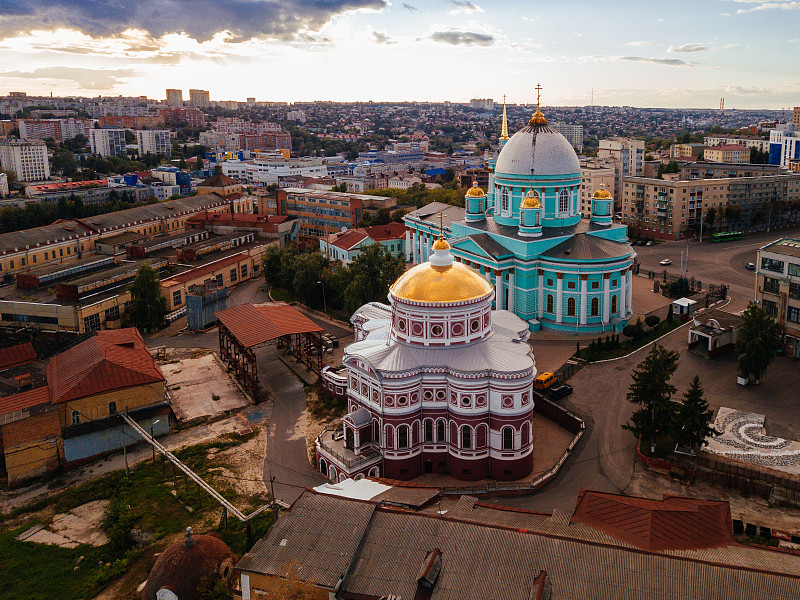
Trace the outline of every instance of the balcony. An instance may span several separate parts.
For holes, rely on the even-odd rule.
[[[335,430],[325,429],[317,438],[315,443],[317,448],[322,455],[332,459],[348,469],[354,469],[380,458],[380,453],[372,444],[363,446],[359,454],[350,449],[345,447],[345,441],[343,436],[339,437],[342,433],[333,431]]]

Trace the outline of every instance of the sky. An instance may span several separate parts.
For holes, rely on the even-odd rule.
[[[166,88],[180,88],[187,100],[189,88],[209,89],[212,100],[305,101],[464,101],[479,97],[524,104],[535,102],[535,84],[542,83],[542,105],[576,106],[595,105],[717,108],[722,97],[726,108],[784,108],[800,104],[800,0],[610,0],[565,0],[546,2],[517,0],[1,0],[0,5],[0,95],[13,91],[61,96],[142,95],[163,100]]]

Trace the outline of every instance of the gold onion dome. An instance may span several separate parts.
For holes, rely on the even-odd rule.
[[[444,267],[432,265],[428,262],[416,266],[405,273],[390,287],[390,293],[397,299],[431,303],[444,303],[465,301],[482,297],[492,292],[492,285],[470,268],[460,263],[454,263]]]
[[[449,243],[444,239],[440,237],[433,245],[433,249],[436,250],[450,250],[451,247]]]
[[[474,181],[472,185],[468,190],[466,194],[467,197],[482,197],[486,194],[479,186],[477,181]]]
[[[601,199],[605,200],[608,199],[612,199],[611,193],[606,189],[604,184],[601,184],[600,188],[595,191],[592,196],[593,199]]]
[[[547,119],[544,116],[539,107],[537,107],[537,110],[532,116],[528,123],[531,125],[537,124],[542,125],[547,125],[548,123]]]
[[[530,190],[522,202],[521,208],[536,209],[541,208],[541,203],[539,199],[535,194],[534,190]]]

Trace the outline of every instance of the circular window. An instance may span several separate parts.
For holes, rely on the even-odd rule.
[[[477,320],[473,320],[470,324],[470,328],[472,332],[475,332],[479,329],[480,325],[479,321],[476,319]]]
[[[433,335],[436,336],[441,336],[443,331],[441,325],[436,324],[438,325],[433,325],[431,330]]]
[[[464,396],[463,398],[462,396],[461,402],[462,406],[469,406],[470,402],[470,398],[468,396]]]
[[[427,400],[431,400],[433,397],[432,391],[428,390],[424,392],[424,399]]]
[[[443,390],[439,390],[436,395],[438,400],[444,400],[446,395],[444,391]]]
[[[463,335],[463,326],[460,324],[454,324],[452,327],[452,331],[454,335],[458,336]]]
[[[405,321],[401,320],[398,323],[398,329],[402,332],[404,332],[406,329],[406,325]]]
[[[402,406],[402,405],[406,405],[407,401],[407,397],[405,396],[400,396],[398,399],[398,404]]]

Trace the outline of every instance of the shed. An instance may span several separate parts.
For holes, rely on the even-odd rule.
[[[694,313],[697,308],[697,301],[684,297],[673,301],[673,308],[674,314],[681,317],[685,320]]]

